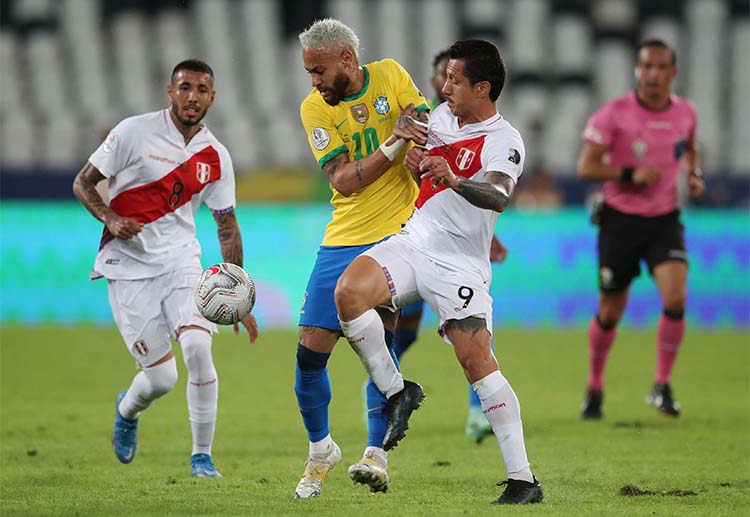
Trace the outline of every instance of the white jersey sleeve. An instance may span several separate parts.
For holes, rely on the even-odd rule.
[[[510,176],[516,184],[522,174],[525,157],[525,148],[521,137],[518,131],[512,128],[512,131],[507,131],[490,135],[488,139],[488,143],[482,161],[486,166],[486,172],[494,171],[504,173]]]
[[[235,185],[235,174],[231,157],[227,149],[216,140],[215,145],[218,151],[221,169],[221,176],[219,180],[210,184],[204,191],[202,196],[202,200],[212,211],[219,211],[234,207],[236,206]]]
[[[90,156],[89,161],[105,177],[109,178],[121,171],[135,165],[138,161],[138,155],[135,150],[140,147],[139,139],[143,133],[136,130],[138,126],[136,117],[130,117],[122,121],[113,128],[103,142]]]

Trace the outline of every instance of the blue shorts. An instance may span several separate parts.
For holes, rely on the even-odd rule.
[[[417,301],[410,304],[406,306],[401,309],[401,316],[408,316],[421,313],[423,310],[424,305],[424,301],[420,299]]]
[[[312,326],[337,331],[341,330],[334,299],[334,292],[338,279],[345,269],[358,255],[372,247],[377,243],[358,246],[321,246],[311,273],[300,310],[299,326]]]

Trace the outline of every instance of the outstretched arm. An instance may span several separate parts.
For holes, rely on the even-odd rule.
[[[413,105],[409,105],[398,119],[392,135],[374,153],[350,163],[347,153],[343,152],[330,160],[323,166],[323,170],[326,174],[331,184],[338,192],[347,197],[358,191],[377,180],[385,171],[389,169],[408,140],[423,145],[426,141],[427,130],[426,124],[416,122],[416,114]],[[422,119],[426,118],[425,112],[418,114]]]
[[[217,230],[220,247],[223,260],[237,265],[243,268],[243,252],[242,239],[240,229],[236,219],[235,210],[231,207],[225,210],[212,211],[213,216],[217,226]],[[256,341],[258,334],[258,327],[256,317],[251,313],[241,320],[241,322],[248,332],[251,343]],[[234,328],[235,335],[239,333],[239,326],[235,323]]]
[[[143,224],[129,217],[122,217],[115,213],[104,201],[96,188],[97,184],[105,178],[98,169],[88,162],[76,176],[73,183],[73,193],[86,209],[97,219],[103,222],[114,237],[122,239],[129,239],[138,234],[143,229]]]

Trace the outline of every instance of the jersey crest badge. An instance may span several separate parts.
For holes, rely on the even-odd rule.
[[[379,96],[373,104],[376,112],[380,115],[387,114],[390,110],[390,106],[388,100],[386,96]]]
[[[196,173],[196,177],[198,181],[202,184],[204,184],[208,182],[210,178],[211,174],[211,167],[209,164],[202,162],[197,162]]]
[[[330,136],[327,130],[323,128],[318,127],[313,129],[311,136],[312,142],[314,148],[319,151],[325,149],[329,144],[330,140]]]
[[[456,156],[455,162],[457,167],[462,171],[468,169],[471,165],[475,156],[475,152],[467,148],[463,147],[459,151]]]
[[[641,139],[637,139],[632,143],[631,148],[634,154],[638,159],[642,159],[645,155],[647,151],[647,145],[645,141]]]
[[[357,122],[364,124],[369,118],[369,111],[365,103],[361,103],[355,105],[350,108],[352,115]]]

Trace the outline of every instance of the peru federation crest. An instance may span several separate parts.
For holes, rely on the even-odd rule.
[[[465,147],[462,147],[459,151],[456,156],[455,162],[457,167],[462,171],[467,169],[470,167],[476,153],[472,150]]]
[[[198,180],[201,184],[205,184],[209,181],[211,173],[211,168],[209,164],[201,162],[197,162],[197,169],[196,176]]]
[[[387,114],[390,110],[390,106],[388,100],[386,96],[378,96],[373,105],[375,110],[379,115],[383,115]]]

